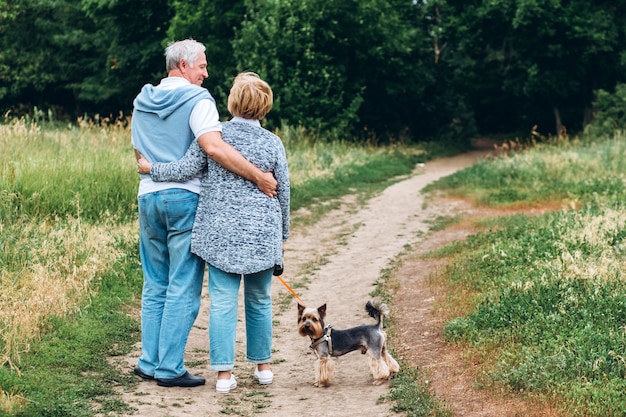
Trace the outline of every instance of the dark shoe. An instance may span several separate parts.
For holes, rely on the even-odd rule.
[[[136,366],[134,369],[134,374],[145,380],[154,380],[154,377],[145,373],[139,366]]]
[[[203,385],[205,384],[205,378],[201,377],[195,376],[186,371],[182,376],[175,378],[156,378],[157,385],[167,387],[172,387],[176,386],[181,387],[193,387]]]

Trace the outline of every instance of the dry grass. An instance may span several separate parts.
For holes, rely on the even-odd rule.
[[[403,153],[410,153],[418,155],[426,155],[426,151],[422,148],[399,145],[378,146],[374,144],[356,144],[340,140],[329,141],[318,138],[302,128],[293,128],[286,125],[276,133],[282,140],[286,149],[290,175],[290,181],[293,187],[314,179],[331,178],[340,168],[348,166],[359,166],[371,161],[372,156],[392,153],[397,149],[401,149]]]
[[[554,275],[564,279],[574,280],[583,278],[593,281],[600,279],[609,279],[620,275],[624,267],[619,259],[623,257],[622,253],[625,249],[625,245],[622,241],[612,244],[611,240],[617,230],[621,230],[626,222],[626,213],[621,210],[605,208],[600,216],[594,213],[586,212],[574,212],[576,217],[574,222],[582,226],[581,228],[570,227],[569,223],[560,225],[562,231],[561,254],[560,262],[551,262],[548,266]],[[572,242],[584,242],[597,250],[592,253],[583,253],[579,250],[572,251],[567,249],[572,246]]]
[[[62,317],[77,312],[96,288],[94,282],[100,274],[104,273],[120,254],[114,247],[114,238],[116,234],[134,233],[134,225],[117,226],[113,229],[104,225],[83,227],[79,219],[71,219],[63,222],[46,221],[38,224],[32,223],[24,224],[21,234],[11,247],[5,247],[5,251],[15,251],[10,258],[17,259],[22,256],[16,251],[38,243],[36,250],[30,252],[28,259],[24,259],[20,264],[1,269],[0,282],[1,289],[0,298],[0,333],[2,337],[0,365],[7,365],[19,372],[20,355],[29,351],[30,343],[39,338],[50,317]],[[5,227],[0,224],[0,232]]]
[[[0,413],[4,414],[5,413],[10,415],[24,406],[27,401],[24,397],[7,393],[0,388]]]

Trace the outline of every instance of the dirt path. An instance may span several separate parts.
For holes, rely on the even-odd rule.
[[[428,222],[439,216],[454,215],[457,211],[467,209],[461,202],[443,201],[426,204],[420,190],[430,182],[468,166],[485,155],[487,151],[477,151],[454,157],[430,162],[406,179],[390,187],[362,208],[348,201],[341,208],[330,213],[319,223],[307,229],[295,229],[286,246],[284,279],[291,283],[306,282],[306,286],[296,289],[306,305],[315,306],[328,303],[328,320],[337,329],[371,322],[363,309],[382,270],[389,266],[389,261],[405,250],[407,244],[415,248],[428,247],[430,236]],[[364,357],[356,352],[340,357],[336,362],[334,386],[327,388],[312,387],[314,358],[309,348],[309,340],[298,335],[296,329],[296,302],[292,298],[286,309],[277,301],[284,299],[286,290],[276,279],[273,288],[275,302],[274,353],[272,366],[275,376],[273,385],[258,386],[252,376],[254,367],[244,359],[245,344],[243,328],[239,328],[235,374],[240,386],[228,395],[217,395],[214,390],[216,373],[208,371],[208,296],[204,295],[200,313],[187,346],[186,362],[191,372],[207,378],[207,386],[189,389],[160,387],[150,382],[140,382],[132,392],[125,392],[122,397],[136,409],[135,416],[212,416],[222,414],[248,416],[262,414],[277,416],[314,415],[318,416],[397,415],[390,410],[391,403],[379,400],[389,391],[388,384],[374,386]],[[412,298],[396,296],[391,307],[399,324],[398,340],[390,340],[390,345],[397,353],[397,357],[420,367],[436,358],[443,361],[444,346],[436,329],[438,324],[430,317],[433,295],[425,284],[432,265],[421,264],[418,269],[406,269],[398,278],[404,295],[413,294]],[[472,414],[474,393],[470,393],[471,379],[459,385],[459,377],[436,368],[429,369],[441,383],[439,390],[433,380],[434,391],[445,398],[457,415],[515,415],[511,414]],[[121,361],[125,372],[131,373],[140,352],[139,346]],[[446,389],[446,377],[454,377],[454,390]],[[477,407],[483,410],[491,408],[482,399]],[[445,243],[449,238],[438,235],[435,243]],[[455,397],[453,392],[460,389],[464,395]],[[456,232],[455,238],[463,238],[463,233]],[[426,354],[416,356],[415,349]],[[240,311],[240,324],[244,314]]]

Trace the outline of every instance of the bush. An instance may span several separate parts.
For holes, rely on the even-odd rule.
[[[594,112],[594,120],[585,129],[585,134],[592,136],[607,136],[611,137],[615,135],[617,131],[623,130],[626,126],[626,84],[618,84],[615,89],[615,93],[610,93],[604,90],[598,90],[593,104]]]

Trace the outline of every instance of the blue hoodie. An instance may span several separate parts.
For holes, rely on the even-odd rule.
[[[207,99],[216,102],[207,90],[199,86],[190,84],[171,89],[159,88],[147,83],[133,102],[134,108],[131,122],[132,140],[133,146],[151,162],[169,162],[178,160],[183,156],[194,138],[194,135],[189,125],[190,116],[194,107],[200,100]],[[142,180],[152,181],[149,175],[141,175]],[[161,184],[160,188],[164,188],[165,184]],[[179,188],[184,184],[178,184]]]

